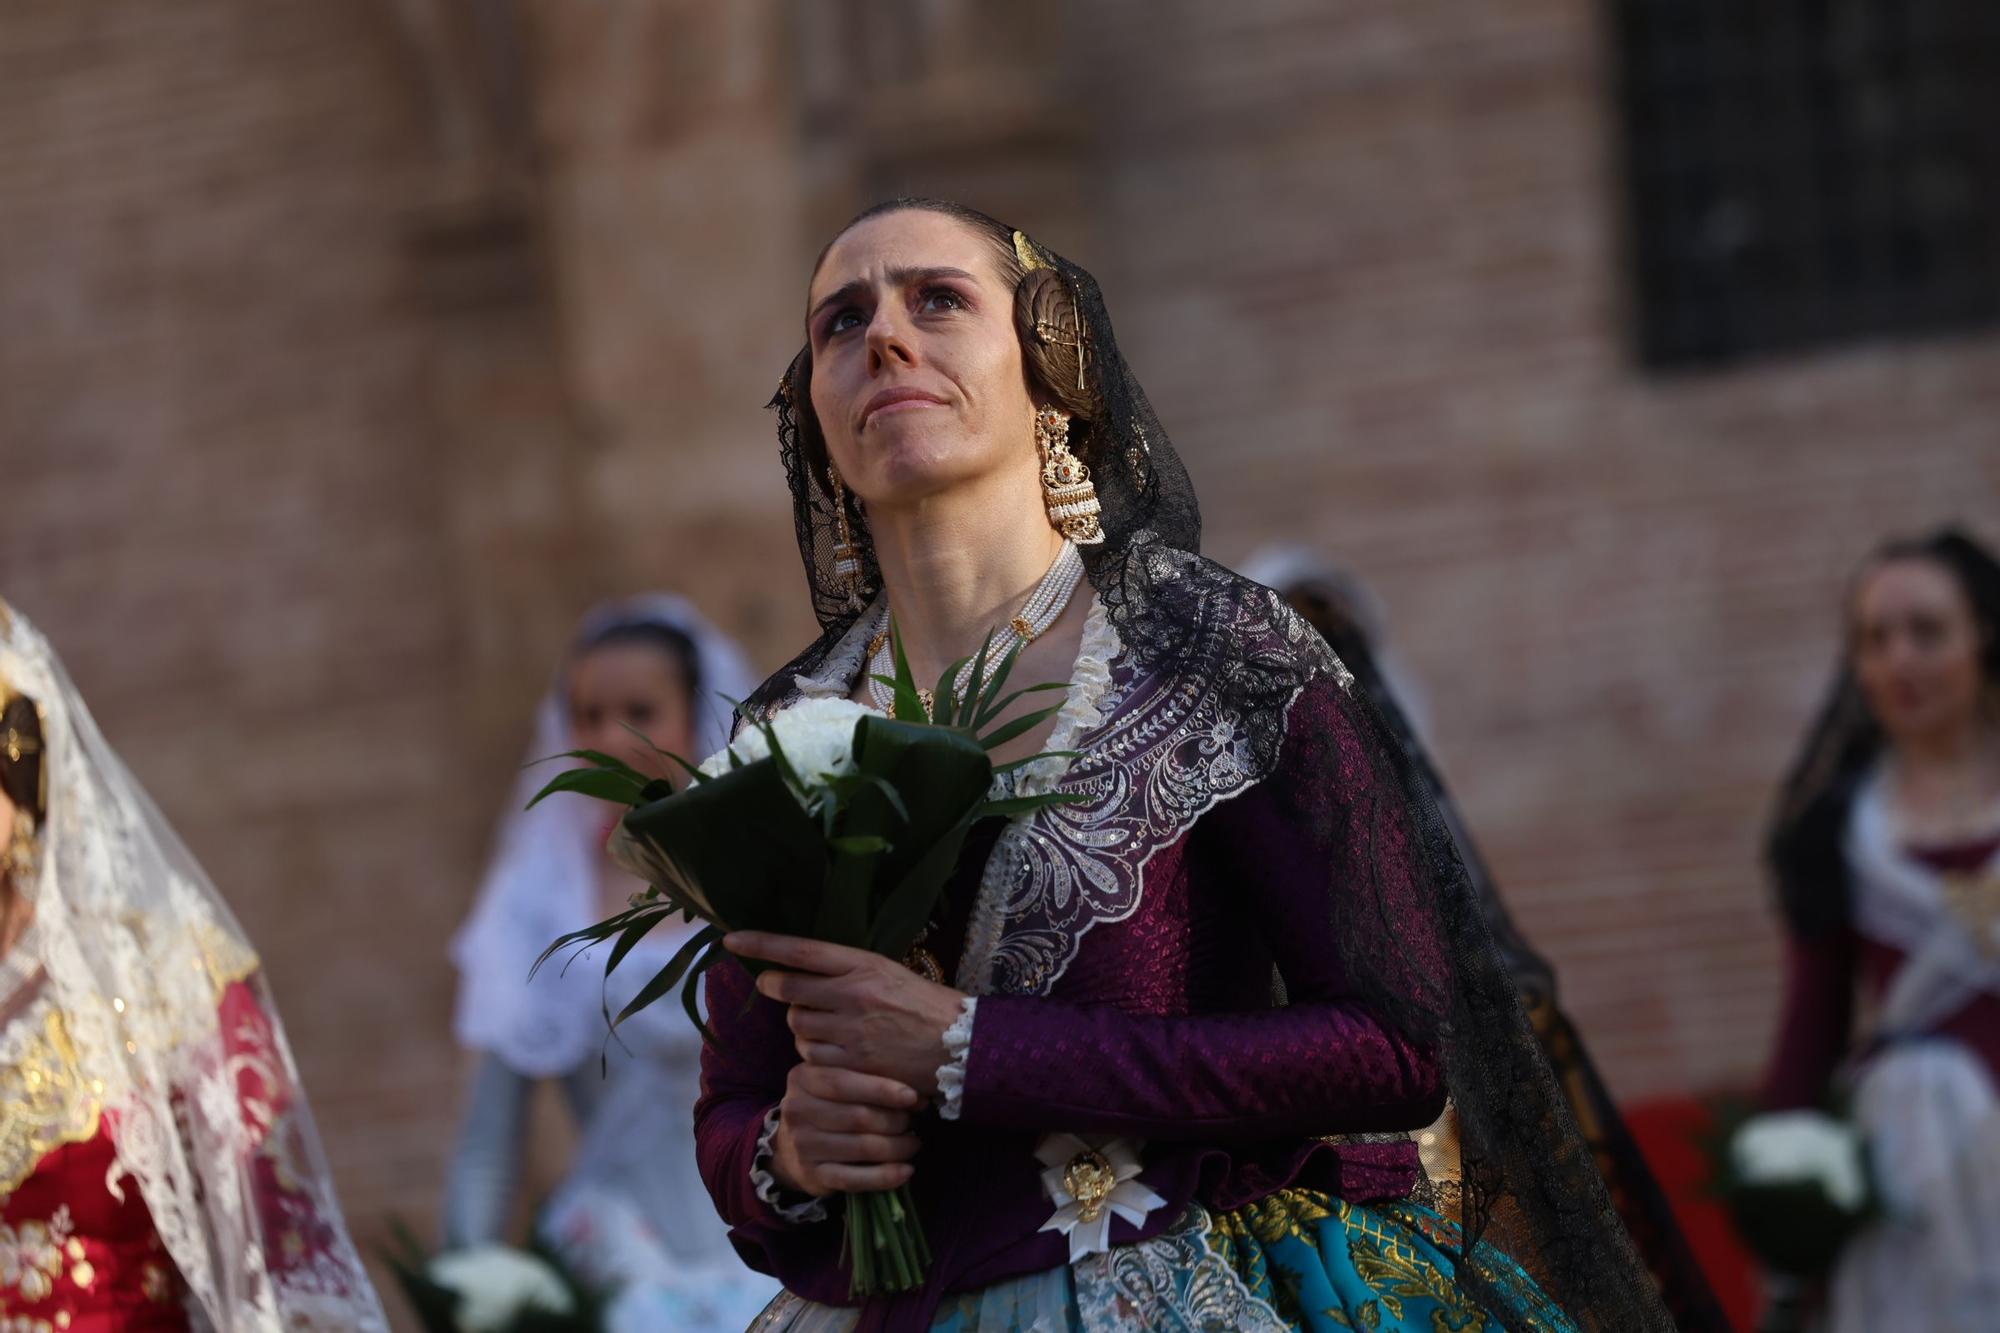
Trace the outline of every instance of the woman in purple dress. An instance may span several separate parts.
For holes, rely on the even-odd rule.
[[[1867,562],[1849,597],[1847,648],[1834,693],[1789,780],[1770,843],[1789,939],[1789,973],[1783,1026],[1767,1079],[1766,1100],[1776,1108],[1809,1107],[1839,1092],[1868,1139],[1884,1214],[1842,1252],[1827,1291],[1826,1327],[1834,1333],[1893,1328],[1953,1333],[1994,1327],[2000,1308],[2000,562],[1962,533],[1886,545]],[[1871,1022],[1859,1041],[1855,1032],[1856,995],[1868,996]]]
[[[708,1010],[720,1039],[706,1050],[696,1134],[703,1175],[745,1258],[786,1283],[760,1329],[1669,1329],[1555,1087],[1432,803],[1326,643],[1273,594],[1198,556],[1199,514],[1184,470],[1119,352],[1095,281],[1022,234],[959,205],[902,199],[862,214],[821,255],[808,290],[807,341],[774,399],[807,575],[824,634],[750,701],[766,713],[815,696],[871,700],[891,611],[920,680],[934,679],[986,639],[1020,650],[1015,681],[1068,680],[1062,711],[997,758],[1056,752],[1000,779],[1022,792],[1060,788],[1078,801],[975,830],[944,908],[905,965],[805,940],[737,934],[731,949],[778,965],[756,981],[732,964],[709,973]],[[935,1257],[922,1289],[853,1304],[830,1194],[910,1184]],[[1462,1193],[1428,1190],[1410,1134],[1434,1121],[1450,1099],[1465,1149]]]

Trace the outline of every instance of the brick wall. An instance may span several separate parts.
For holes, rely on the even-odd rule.
[[[1641,376],[1623,353],[1612,149],[1597,8],[1580,0],[1231,5],[1102,0],[1087,6],[555,0],[386,0],[373,4],[0,0],[0,590],[52,633],[104,722],[233,902],[266,957],[357,1228],[370,1235],[392,1209],[428,1226],[456,1107],[444,942],[465,910],[532,703],[569,622],[594,597],[658,583],[690,589],[772,666],[808,632],[763,402],[797,342],[805,270],[831,222],[881,192],[943,189],[1017,220],[1099,272],[1130,355],[1201,486],[1212,554],[1234,560],[1274,533],[1328,545],[1379,585],[1400,651],[1429,690],[1438,749],[1530,935],[1557,960],[1571,1006],[1619,1091],[1636,1096],[1745,1078],[1760,1060],[1773,1009],[1775,941],[1753,859],[1759,816],[1830,664],[1839,580],[1875,535],[1958,515],[2000,535],[2000,343],[1991,337],[1853,348],[1705,378]]]

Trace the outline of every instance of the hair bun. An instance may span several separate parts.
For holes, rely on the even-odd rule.
[[[1073,290],[1059,271],[1044,266],[1026,271],[1016,290],[1015,323],[1035,389],[1073,417],[1087,422],[1096,416],[1099,408],[1086,376],[1090,353],[1088,329],[1083,328]]]

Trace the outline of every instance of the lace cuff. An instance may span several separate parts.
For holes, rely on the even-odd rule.
[[[767,1113],[752,1161],[750,1176],[755,1194],[784,1222],[797,1225],[821,1221],[827,1216],[824,1201],[788,1189],[779,1183],[770,1169],[773,1152],[773,1139],[779,1124],[780,1109],[775,1106]]]
[[[957,1120],[960,1115],[977,1001],[977,997],[968,996],[963,1000],[960,1015],[943,1033],[948,1059],[937,1071],[937,1082],[940,1095],[939,1114],[944,1120]]]

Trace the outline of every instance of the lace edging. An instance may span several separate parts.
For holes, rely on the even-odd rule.
[[[948,1120],[960,1119],[968,1059],[971,1046],[977,1001],[976,996],[966,996],[962,1003],[960,1014],[942,1035],[949,1059],[937,1071],[938,1088],[942,1098],[938,1108],[941,1118]]]
[[[1099,725],[1103,719],[1105,697],[1112,685],[1111,665],[1122,650],[1122,643],[1101,599],[1093,597],[1072,671],[1071,684],[1044,749],[1056,751],[1073,749],[1075,739]],[[1016,789],[1022,795],[1043,794],[1054,789],[1070,767],[1071,759],[1052,755],[1022,769]]]
[[[779,1183],[769,1168],[774,1153],[773,1140],[780,1118],[779,1108],[775,1106],[767,1113],[752,1161],[750,1176],[755,1194],[784,1222],[799,1225],[823,1220],[827,1216],[824,1200],[809,1198],[802,1202],[786,1202],[786,1196],[800,1197]]]

